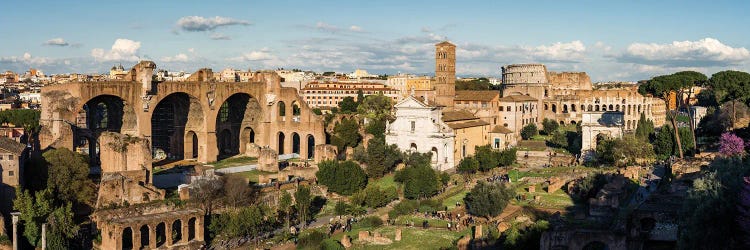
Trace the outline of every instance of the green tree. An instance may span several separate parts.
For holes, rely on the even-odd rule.
[[[674,131],[671,126],[667,125],[663,125],[656,134],[654,139],[653,146],[657,159],[661,160],[665,160],[672,156],[674,152]]]
[[[351,147],[353,148],[357,146],[361,140],[361,136],[359,132],[359,125],[356,120],[350,119],[343,119],[339,124],[334,127],[334,134],[331,140],[332,144],[338,147],[339,152],[344,152],[346,147]]]
[[[727,70],[713,74],[708,81],[708,85],[711,87],[720,103],[723,103],[735,100],[746,102],[750,97],[750,74],[739,71]],[[733,128],[736,120],[736,115],[733,111],[731,118]]]
[[[499,166],[509,166],[515,163],[517,158],[517,149],[515,148],[509,148],[504,150],[499,153],[498,162]]]
[[[526,140],[530,139],[538,134],[538,130],[536,125],[533,123],[527,125],[522,128],[521,133],[522,139]]]
[[[290,227],[290,222],[289,224],[291,210],[292,202],[292,197],[289,193],[285,191],[280,198],[278,206],[278,209],[284,213],[284,231],[287,232],[287,231]]]
[[[318,164],[319,170],[316,174],[319,183],[328,187],[330,191],[345,195],[350,195],[366,186],[367,182],[367,177],[364,171],[355,162],[351,161],[340,162],[336,161],[324,161]]]
[[[654,152],[653,147],[650,143],[638,139],[633,135],[625,135],[623,138],[602,140],[597,143],[596,154],[597,152],[597,158],[601,164],[605,164],[619,166],[624,166],[637,163],[637,159],[650,159],[654,157]]]
[[[48,217],[47,222],[49,225],[47,233],[47,248],[52,249],[68,249],[70,240],[74,238],[79,229],[78,225],[74,223],[73,218],[72,204],[69,203],[63,206],[55,208]]]
[[[392,98],[382,95],[384,94],[380,93],[376,95],[369,95],[365,97],[358,107],[358,114],[365,118],[369,120],[375,119],[384,121],[392,119],[391,115],[391,111],[393,104]]]
[[[357,192],[351,196],[351,200],[352,204],[360,206],[365,206],[373,208],[377,208],[382,207],[386,205],[392,201],[398,198],[398,194],[395,187],[380,188],[379,186],[375,185],[369,185],[364,189]]]
[[[384,137],[375,137],[369,141],[364,157],[367,165],[367,175],[372,178],[379,178],[391,171],[395,168],[396,164],[402,160],[402,154],[396,145],[386,145]]]
[[[370,122],[366,125],[365,130],[367,133],[372,135],[377,138],[385,138],[385,134],[386,122],[384,119],[373,119],[368,121]]]
[[[567,135],[568,131],[558,130],[554,130],[556,131],[552,132],[552,136],[551,138],[547,140],[548,146],[550,146],[558,148],[564,148],[564,149],[568,148],[568,137]]]
[[[429,160],[429,154],[410,154],[412,155],[411,159],[415,161],[416,164],[411,164],[407,163],[407,167],[397,172],[394,179],[404,185],[404,196],[409,199],[415,199],[431,197],[436,194],[441,186],[441,183],[435,170],[430,167]],[[424,155],[427,155],[427,163],[424,162]]]
[[[478,216],[489,218],[499,215],[513,197],[515,197],[515,191],[511,188],[505,186],[499,183],[488,183],[484,181],[480,181],[469,193],[467,193],[464,199],[468,213]]]
[[[474,158],[479,162],[479,169],[482,171],[487,171],[497,167],[499,164],[498,153],[492,150],[489,145],[477,146],[476,145]]]
[[[556,121],[551,119],[545,118],[542,123],[543,127],[543,130],[546,135],[550,135],[559,128],[560,125]]]
[[[459,164],[456,170],[462,173],[473,173],[479,170],[479,162],[473,157],[467,157],[463,159],[462,159]]]
[[[303,228],[306,228],[308,216],[310,205],[312,201],[312,197],[311,192],[309,188],[305,186],[299,186],[296,191],[294,195],[295,201],[295,205],[298,211],[300,220]]]
[[[635,133],[636,137],[641,140],[648,141],[651,134],[654,133],[654,125],[652,121],[650,119],[646,118],[644,113],[641,113],[639,121],[637,123],[637,127]]]
[[[345,113],[352,113],[357,112],[358,103],[356,102],[355,101],[353,97],[347,96],[338,104],[340,112]]]
[[[13,208],[21,213],[19,218],[23,223],[24,227],[23,236],[34,246],[39,246],[41,238],[41,225],[47,222],[48,217],[55,209],[53,204],[54,200],[51,189],[46,189],[33,194],[32,194],[27,190],[22,192],[19,188],[16,191],[16,198],[13,204]]]
[[[323,115],[322,111],[320,110],[322,109],[317,108],[313,108],[312,111],[314,114],[319,115]]]
[[[72,202],[76,204],[91,204],[95,197],[94,183],[88,178],[89,168],[85,157],[66,148],[51,149],[43,154],[44,159],[48,164],[49,174],[47,186],[53,190],[55,195],[65,202]]]

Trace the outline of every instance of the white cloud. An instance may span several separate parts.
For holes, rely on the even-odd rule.
[[[138,53],[141,46],[141,42],[133,41],[133,40],[118,38],[114,43],[109,51],[99,48],[92,49],[91,56],[97,61],[135,61],[139,60]]]
[[[22,56],[18,56],[0,57],[0,63],[17,64],[29,65],[34,66],[39,66],[51,64],[55,62],[55,60],[47,57],[36,57],[32,56],[29,52],[25,52]]]
[[[188,52],[193,53],[195,53],[195,49],[194,48],[190,48],[189,47]]]
[[[187,55],[183,53],[180,53],[172,57],[169,56],[161,58],[161,61],[169,63],[170,62],[187,62],[189,58],[188,57]]]
[[[62,47],[71,45],[62,38],[54,38],[45,42],[44,45],[56,46],[60,46]]]
[[[544,45],[532,48],[526,48],[527,51],[532,54],[535,59],[543,61],[581,61],[585,59],[586,46],[580,41],[571,41],[573,42],[566,43],[558,42],[551,45],[550,46]]]
[[[355,32],[363,32],[363,28],[359,26],[353,25],[351,26],[350,26],[349,30]]]
[[[209,37],[213,40],[231,40],[231,37],[227,35],[219,33],[214,33]]]
[[[317,22],[315,26],[314,27],[319,30],[322,31],[330,32],[334,33],[339,31],[341,30],[337,27],[333,25],[323,22]]]
[[[264,49],[249,52],[245,53],[238,57],[232,58],[232,60],[239,61],[259,61],[275,59],[276,58],[273,54],[272,56],[270,49],[266,48],[262,48]]]
[[[185,31],[193,32],[202,31],[208,31],[213,30],[219,27],[225,26],[240,25],[246,26],[252,24],[248,21],[235,19],[226,17],[216,16],[212,18],[208,17],[209,18],[198,16],[187,16],[179,19],[176,24],[180,28]]]
[[[745,47],[736,48],[726,45],[714,38],[706,38],[696,41],[676,41],[667,44],[647,43],[634,43],[629,46],[623,54],[617,57],[619,61],[639,64],[671,66],[676,67],[701,67],[722,66],[737,65],[744,61],[750,60],[750,53]]]

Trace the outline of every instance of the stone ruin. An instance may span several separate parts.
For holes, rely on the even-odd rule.
[[[344,234],[340,242],[341,243],[343,247],[347,249],[352,247],[352,245],[350,237],[348,235]]]
[[[378,245],[387,245],[392,243],[393,241],[390,239],[381,235],[379,232],[361,231],[358,234],[358,240],[362,243],[366,243]]]
[[[562,186],[565,185],[566,181],[562,179],[556,177],[552,177],[548,180],[548,184],[547,191],[549,193],[553,193],[561,189]]]
[[[335,145],[326,144],[322,144],[320,145],[315,145],[315,149],[314,160],[317,163],[327,160],[335,160],[338,154],[338,150]]]
[[[589,214],[593,216],[611,216],[612,214],[619,206],[620,199],[626,196],[626,188],[628,181],[623,175],[615,175],[610,180],[597,194],[595,198],[589,198]]]
[[[261,171],[270,172],[279,172],[278,154],[275,150],[268,148],[261,148],[258,157],[258,165],[257,169]]]
[[[104,132],[99,136],[100,144],[100,156],[102,160],[102,175],[96,205],[97,208],[112,206],[120,206],[130,204],[136,204],[149,202],[155,200],[162,200],[165,196],[165,191],[157,188],[152,184],[152,170],[150,152],[147,140],[111,132]]]

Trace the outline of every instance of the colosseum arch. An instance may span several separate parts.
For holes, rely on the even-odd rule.
[[[308,134],[307,137],[307,152],[306,159],[313,159],[314,157],[315,139],[313,135]]]

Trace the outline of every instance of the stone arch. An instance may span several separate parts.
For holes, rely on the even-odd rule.
[[[567,104],[563,104],[563,108],[562,113],[568,113],[568,106]]]
[[[301,143],[299,134],[295,132],[293,132],[292,135],[292,153],[297,154],[299,155],[300,153]]]
[[[149,246],[150,242],[150,235],[149,226],[147,225],[142,225],[139,230],[140,234],[140,244],[142,247],[145,246]]]
[[[122,249],[134,249],[133,238],[133,231],[131,227],[127,227],[123,230],[122,235],[122,239],[121,237],[122,242],[121,247],[122,245]]]
[[[599,241],[593,241],[584,245],[582,249],[585,250],[609,250],[609,248],[607,244],[603,242]]]
[[[559,121],[560,125],[564,125],[565,124],[564,120],[561,120]]]
[[[285,137],[284,133],[280,131],[279,133],[278,131],[278,140],[277,151],[279,155],[284,154],[284,149],[285,143],[284,145]]]
[[[630,115],[632,112],[632,105],[627,105],[627,115]]]
[[[169,95],[160,100],[153,110],[151,118],[151,129],[152,135],[151,139],[152,145],[152,151],[156,160],[161,160],[156,153],[161,150],[168,159],[184,159],[184,147],[185,131],[189,131],[202,132],[203,128],[204,113],[199,99],[183,92],[177,92]]]
[[[600,111],[600,106],[598,105],[595,106],[595,111]]]
[[[283,117],[287,116],[286,115],[286,106],[284,102],[283,101],[279,101],[277,105],[278,112],[278,116]]]
[[[236,155],[244,152],[246,144],[251,141],[250,136],[252,133],[252,141],[255,141],[255,129],[262,127],[257,125],[262,114],[262,110],[258,100],[251,95],[246,93],[235,93],[228,97],[223,101],[216,119],[216,130],[218,153],[217,159],[222,159]],[[249,126],[250,130],[246,130]]]
[[[165,222],[161,222],[156,226],[155,230],[155,234],[156,238],[154,239],[156,242],[156,246],[157,248],[162,246],[167,242],[166,233],[166,226]]]
[[[172,223],[171,227],[172,233],[171,232],[172,237],[171,238],[173,239],[167,239],[171,241],[171,244],[175,244],[181,241],[183,237],[182,232],[182,221],[178,219],[173,222]]]
[[[637,107],[637,113],[641,113],[641,105],[640,103]]]
[[[576,112],[576,105],[575,104],[571,104],[571,112]]]
[[[593,111],[592,105],[590,104],[589,103],[587,110],[589,111]],[[598,109],[597,110],[598,112]]]
[[[306,158],[309,159],[313,159],[314,157],[315,139],[313,135],[309,135],[308,133],[307,138],[307,154]]]
[[[93,97],[83,104],[79,111],[76,123],[79,127],[88,129],[97,132],[103,132],[105,131],[123,133],[134,133],[137,127],[137,119],[134,108],[119,96],[104,94]]]
[[[548,104],[545,103],[544,106],[544,110],[549,110],[549,108]]]
[[[557,113],[557,108],[556,104],[552,104],[551,107],[552,110],[550,110],[554,113]]]
[[[301,114],[301,109],[299,104],[296,100],[292,102],[292,115],[295,116],[300,116]]]
[[[577,121],[571,120],[570,124],[574,125],[578,124],[575,122]]]
[[[411,143],[410,146],[410,148],[409,148],[411,152],[417,152],[418,148],[416,144],[415,143]]]
[[[187,237],[188,241],[195,239],[196,233],[196,219],[195,217],[188,219],[188,233]]]
[[[197,159],[198,157],[199,152],[198,151],[198,147],[199,143],[197,135],[193,130],[189,131],[185,134],[184,143],[184,150],[185,158],[190,158]]]

